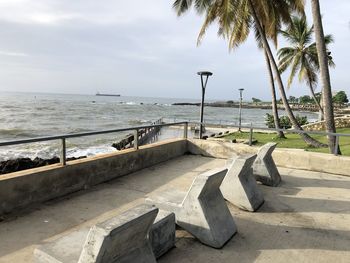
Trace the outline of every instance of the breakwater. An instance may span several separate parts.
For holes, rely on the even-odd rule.
[[[138,145],[141,146],[146,144],[151,141],[155,141],[157,136],[159,133],[161,129],[161,127],[152,127],[148,128],[145,128],[138,130]],[[116,148],[118,150],[122,150],[134,147],[134,134],[128,134],[122,139],[117,142],[112,144],[112,147]],[[151,125],[155,125],[162,124],[162,119],[158,119],[158,120],[152,123]]]

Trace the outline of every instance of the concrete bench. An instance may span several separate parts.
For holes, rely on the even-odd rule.
[[[175,214],[168,211],[160,210],[151,228],[149,237],[155,257],[159,258],[175,246],[175,234],[176,230],[175,219]]]
[[[281,177],[274,161],[272,157],[272,154],[277,145],[276,143],[267,143],[260,148],[257,154],[257,157],[253,165],[253,172],[257,181],[260,181],[262,184],[275,187],[279,185],[281,181]]]
[[[159,193],[146,199],[146,202],[154,204],[161,209],[173,212],[175,213],[176,223],[206,245],[216,248],[221,248],[236,232],[236,226],[219,188],[222,181],[228,169],[215,169],[199,175],[194,180],[188,192],[183,192],[170,189],[168,191]]]
[[[169,248],[174,246],[175,238],[175,223],[174,214],[166,213],[162,212],[158,217],[157,214],[159,209],[149,205],[140,205],[121,214],[96,225],[90,228],[85,227],[50,242],[46,242],[34,250],[34,261],[40,263],[67,263],[114,262],[156,262],[154,251],[159,255],[163,254],[167,251],[157,242],[162,242],[167,241],[165,245]],[[166,232],[166,237],[171,238],[172,243],[161,234]],[[152,248],[151,243],[156,247]],[[170,226],[170,230],[165,228]]]
[[[226,200],[238,207],[244,210],[250,211],[254,212],[263,204],[264,200],[262,192],[259,189],[253,174],[253,170],[252,166],[257,156],[258,155],[245,155],[243,156],[239,156],[233,160],[233,162],[229,165],[227,173],[222,183],[220,188],[223,195]]]

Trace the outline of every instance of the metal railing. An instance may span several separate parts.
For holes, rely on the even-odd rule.
[[[252,146],[253,134],[254,130],[264,131],[277,132],[281,131],[285,133],[307,134],[321,135],[326,136],[331,136],[335,137],[335,148],[333,154],[338,156],[339,152],[338,153],[339,145],[339,138],[342,137],[350,137],[350,134],[336,133],[325,132],[317,131],[309,131],[293,129],[282,129],[272,128],[258,127],[254,127],[251,122],[251,125],[249,126],[242,125],[240,129],[244,129],[249,130],[249,145]],[[216,124],[221,127],[223,127],[224,126],[228,128],[238,129],[239,127],[240,126],[230,125]],[[191,124],[196,124],[197,126],[200,122],[191,122]]]
[[[172,123],[166,123],[149,125],[123,128],[91,132],[80,133],[70,134],[58,135],[45,137],[41,137],[29,139],[16,140],[10,141],[0,142],[0,146],[10,146],[22,144],[26,144],[39,142],[59,140],[61,141],[60,154],[60,162],[62,165],[66,165],[66,139],[73,138],[81,137],[98,135],[114,133],[121,132],[130,131],[134,131],[135,136],[134,137],[134,149],[138,149],[139,145],[138,141],[138,137],[137,135],[139,130],[143,129],[159,127],[165,127],[183,125],[184,129],[183,137],[187,139],[188,131],[187,133],[188,127],[188,122],[176,122]]]
[[[205,126],[206,125],[238,125],[238,119],[234,121],[228,120],[217,119],[213,119],[205,118],[203,122]],[[199,125],[198,119],[194,118],[187,118],[175,117],[171,118],[165,118],[174,122],[183,121],[190,123],[198,123]],[[248,123],[247,123],[245,124],[250,124]]]
[[[158,127],[181,126],[183,125],[183,138],[188,138],[188,128],[189,124],[199,125],[199,122],[192,122],[182,121],[180,122],[166,123],[151,125],[140,126],[123,128],[91,132],[80,133],[60,135],[27,139],[0,142],[0,147],[5,146],[9,146],[32,143],[48,141],[60,140],[61,144],[60,149],[60,161],[61,165],[66,165],[66,140],[72,138],[98,135],[114,133],[129,131],[134,131],[134,135],[137,135],[140,129],[144,129]],[[334,136],[336,139],[336,146],[334,151],[334,155],[338,155],[339,141],[339,137],[350,137],[350,134],[332,133],[316,131],[309,131],[290,129],[288,130],[284,129],[280,129],[259,127],[255,127],[251,124],[250,126],[241,125],[241,129],[245,129],[249,130],[249,145],[252,146],[253,136],[254,130],[276,132],[281,131],[285,133],[307,134],[311,134],[327,136]],[[134,145],[134,149],[139,149],[138,136],[134,136],[135,140]],[[234,128],[238,128],[238,126],[232,125],[215,124],[221,127]],[[207,123],[203,123],[204,125]]]
[[[205,118],[203,121],[203,125],[218,126],[239,126],[239,119],[228,120],[220,119],[215,119]],[[188,118],[175,117],[171,118],[165,118],[163,119],[168,120],[174,122],[184,121],[192,124],[196,124],[199,125],[198,119],[194,118]],[[242,121],[242,125],[250,125],[250,122],[243,122],[243,119]],[[261,124],[264,125],[265,125],[265,121],[262,121]]]

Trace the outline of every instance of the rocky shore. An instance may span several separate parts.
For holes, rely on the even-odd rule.
[[[19,158],[0,162],[0,174],[3,174],[15,172],[23,170],[35,168],[53,164],[61,162],[59,157],[54,157],[49,159],[45,159],[39,158],[38,157],[34,159],[33,160],[29,158]],[[86,158],[86,156],[82,156],[77,158],[73,157],[72,158],[68,158],[67,161],[70,161],[78,159]]]

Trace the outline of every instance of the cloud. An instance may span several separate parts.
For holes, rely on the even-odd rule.
[[[156,0],[135,0],[127,1],[105,0],[0,0],[0,30],[1,34],[0,49],[1,60],[0,87],[7,87],[11,90],[24,91],[32,90],[51,92],[84,93],[93,94],[102,87],[114,87],[120,89],[119,93],[140,96],[199,97],[199,84],[196,72],[200,70],[209,70],[214,72],[208,88],[208,98],[232,98],[232,92],[241,87],[245,87],[245,96],[269,99],[268,80],[265,65],[261,51],[257,49],[254,37],[250,37],[248,41],[238,49],[229,54],[227,44],[223,39],[217,37],[217,28],[214,24],[208,31],[201,45],[196,47],[197,38],[203,19],[192,12],[178,18],[170,5],[172,1]],[[347,13],[350,7],[348,1],[336,0],[337,5],[330,1],[323,1],[321,7],[324,14],[325,32],[334,34],[335,42],[331,47],[337,66],[336,70],[331,70],[333,85],[336,89],[348,88],[347,66],[350,59],[347,46],[350,40],[350,31],[347,25],[349,18]],[[297,85],[288,92],[295,95],[308,93]],[[347,27],[340,26],[345,22]]]
[[[124,1],[104,0],[104,2],[88,0],[76,0],[72,1],[64,0],[2,0],[0,3],[0,20],[8,22],[27,24],[35,24],[54,25],[72,22],[79,22],[104,25],[115,25],[136,23],[143,20],[156,20],[165,19],[163,7],[170,7],[164,1],[156,0],[152,1],[152,5],[148,0],[130,1]]]
[[[5,56],[20,57],[27,57],[28,55],[29,54],[15,52],[3,51],[0,50],[0,56]]]

